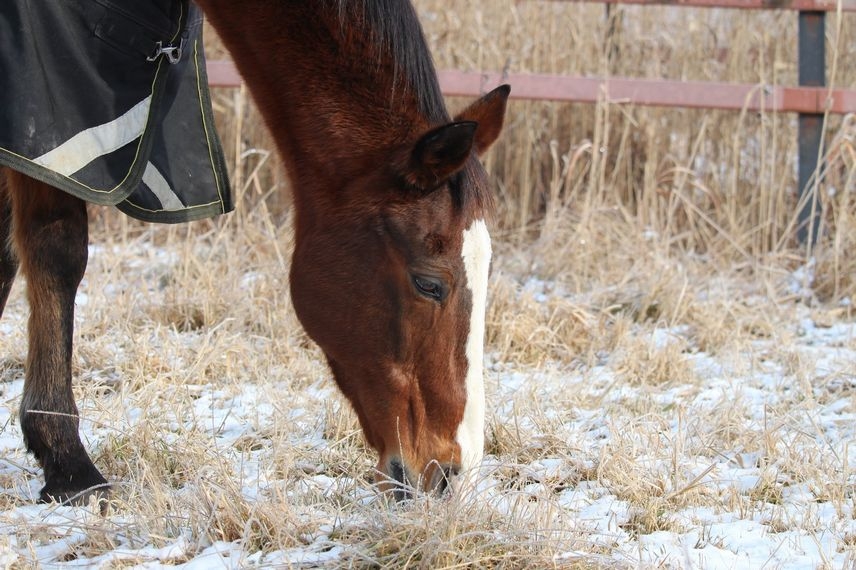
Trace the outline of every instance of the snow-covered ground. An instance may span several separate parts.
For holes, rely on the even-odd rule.
[[[14,356],[0,362],[0,479],[4,482],[0,516],[0,567],[187,568],[383,566],[393,560],[383,543],[384,529],[409,521],[427,543],[480,545],[470,561],[503,565],[502,551],[515,552],[506,565],[551,564],[558,567],[856,569],[856,323],[843,319],[819,322],[807,308],[796,304],[778,334],[760,335],[741,349],[712,355],[696,347],[686,326],[640,328],[632,334],[653,353],[676,347],[683,365],[662,383],[637,382],[617,352],[594,364],[504,362],[498,354],[488,355],[489,426],[488,449],[477,487],[452,502],[424,499],[395,507],[377,496],[368,480],[372,455],[363,448],[353,421],[320,363],[302,370],[296,384],[286,362],[252,382],[230,380],[245,367],[234,353],[201,382],[168,383],[171,367],[190,367],[217,343],[210,328],[137,330],[138,337],[105,342],[111,353],[98,358],[84,351],[77,376],[96,387],[84,392],[81,408],[83,439],[109,478],[134,480],[118,491],[122,499],[105,517],[80,508],[33,504],[41,484],[39,469],[23,449],[16,413],[23,385],[22,357],[26,308],[18,290],[0,324],[0,354]],[[110,360],[128,358],[133,346],[159,353],[164,365],[151,385],[120,380]],[[78,321],[94,316],[104,299],[128,294],[114,283],[107,292],[94,290],[89,282],[78,298]],[[562,291],[550,284],[523,280],[517,292],[544,303]],[[173,462],[164,470],[176,478],[162,490],[147,481],[146,471],[161,460]],[[474,518],[457,531],[425,523],[438,513]],[[263,352],[272,340],[261,335],[249,341]],[[476,534],[482,520],[490,539],[460,538]],[[259,520],[286,530],[259,530]],[[782,338],[791,339],[782,358]],[[225,512],[239,520],[224,523]]]

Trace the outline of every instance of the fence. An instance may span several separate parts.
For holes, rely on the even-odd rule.
[[[513,85],[512,97],[519,99],[595,103],[602,101],[651,106],[798,113],[798,183],[802,206],[799,214],[798,239],[809,246],[816,241],[819,216],[817,192],[813,191],[822,169],[819,159],[822,147],[823,118],[826,113],[843,114],[856,112],[856,89],[825,88],[825,18],[827,12],[856,12],[856,0],[549,0],[568,2],[597,2],[609,5],[625,4],[760,10],[790,10],[798,12],[798,86],[786,86],[713,82],[656,80],[612,77],[605,78],[529,73],[512,73],[442,70],[438,72],[441,88],[447,96],[477,96],[504,82]],[[237,87],[242,79],[230,61],[208,62],[209,83],[215,87]]]

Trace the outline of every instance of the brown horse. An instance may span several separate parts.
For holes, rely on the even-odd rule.
[[[296,213],[296,242],[290,278],[294,307],[309,336],[323,349],[337,383],[355,409],[369,444],[379,453],[378,480],[399,499],[412,490],[442,490],[454,476],[477,466],[483,453],[484,394],[482,361],[487,278],[491,246],[485,222],[493,206],[486,175],[477,158],[500,134],[509,90],[506,85],[487,94],[452,119],[446,111],[430,56],[414,10],[408,0],[314,0],[308,3],[279,0],[198,0],[233,57],[273,133],[292,183]],[[0,244],[10,243],[12,248],[0,247],[0,312],[18,268],[26,275],[31,312],[25,386],[19,414],[26,444],[45,471],[41,500],[70,500],[108,486],[79,439],[77,409],[70,389],[74,296],[87,264],[87,212],[83,201],[9,169],[0,172]]]

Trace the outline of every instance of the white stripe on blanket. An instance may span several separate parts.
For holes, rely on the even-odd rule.
[[[165,211],[170,211],[183,210],[185,207],[171,188],[168,182],[150,161],[146,166],[142,179],[145,184],[157,197]]]
[[[146,125],[152,96],[148,96],[122,115],[109,122],[81,131],[57,147],[35,159],[34,162],[61,174],[68,176],[78,171],[97,158],[117,150],[141,136]]]

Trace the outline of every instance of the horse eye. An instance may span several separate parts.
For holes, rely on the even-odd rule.
[[[445,292],[442,284],[440,281],[433,278],[413,276],[413,281],[414,285],[420,294],[437,301],[442,301],[445,296]]]

